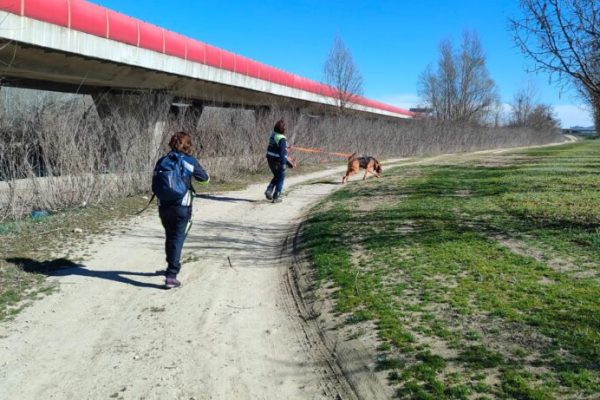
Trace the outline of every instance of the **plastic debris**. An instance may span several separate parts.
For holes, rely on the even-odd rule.
[[[48,211],[44,210],[33,210],[31,213],[31,217],[34,219],[36,219],[45,217],[49,215]]]

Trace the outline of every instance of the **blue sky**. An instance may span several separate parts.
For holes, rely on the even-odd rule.
[[[499,87],[503,103],[509,103],[517,90],[532,81],[537,88],[539,100],[554,106],[563,126],[592,125],[591,115],[578,105],[582,102],[575,97],[573,91],[565,90],[550,82],[548,75],[527,72],[528,62],[515,46],[507,29],[507,17],[520,14],[516,1],[502,0],[311,0],[209,1],[201,0],[157,1],[93,0],[98,4],[228,50],[318,81],[322,80],[322,69],[335,35],[339,35],[350,50],[364,79],[364,96],[402,107],[409,107],[418,104],[417,87],[418,78],[427,65],[437,60],[439,41],[450,37],[457,44],[464,29],[477,31],[487,55],[490,74]]]

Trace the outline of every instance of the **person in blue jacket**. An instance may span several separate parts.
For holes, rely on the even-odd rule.
[[[284,134],[286,129],[284,120],[280,119],[275,125],[273,131],[270,136],[266,155],[268,164],[273,176],[265,192],[266,198],[274,203],[278,203],[282,201],[281,197],[285,178],[285,172],[287,166],[294,168],[295,164],[292,160],[288,159],[287,152],[287,140]]]
[[[182,199],[169,202],[159,201],[159,215],[166,234],[165,247],[167,267],[165,281],[165,287],[168,289],[178,287],[182,284],[177,280],[177,276],[180,271],[181,265],[180,260],[183,246],[186,235],[186,229],[191,218],[192,212],[192,177],[199,181],[208,182],[210,178],[206,171],[192,155],[194,152],[191,136],[185,132],[177,132],[171,138],[169,144],[171,151],[179,153],[182,157],[184,172],[184,179],[190,189]]]

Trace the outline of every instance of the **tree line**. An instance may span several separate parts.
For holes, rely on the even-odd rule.
[[[418,79],[418,91],[428,115],[442,123],[464,123],[492,126],[504,125],[530,127],[536,129],[551,129],[560,127],[551,105],[538,102],[535,88],[529,83],[515,94],[509,105],[508,116],[504,118],[498,87],[489,74],[485,52],[476,32],[465,31],[457,47],[449,40],[443,40],[439,45],[439,59],[428,66]],[[533,71],[547,72],[561,88],[574,87],[581,97],[589,106],[593,114],[596,127],[600,127],[600,2],[596,0],[521,0],[519,4],[523,16],[509,19],[509,29],[512,33],[516,44],[527,58],[534,62]],[[336,37],[324,66],[324,81],[335,89],[337,105],[341,114],[352,105],[352,98],[362,94],[363,79],[349,51],[340,38]]]

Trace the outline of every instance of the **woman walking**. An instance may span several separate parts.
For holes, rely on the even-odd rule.
[[[282,201],[281,197],[285,178],[285,172],[287,165],[294,169],[295,163],[287,158],[287,140],[284,134],[286,129],[284,120],[280,119],[275,125],[270,137],[266,155],[268,164],[270,169],[274,175],[265,192],[266,198],[274,203],[278,203]]]
[[[209,175],[193,156],[194,150],[191,137],[187,132],[177,132],[171,138],[169,144],[171,151],[157,162],[154,173],[155,177],[162,173],[166,174],[170,173],[169,186],[180,184],[183,186],[183,196],[173,199],[165,200],[157,193],[159,208],[159,215],[166,234],[165,247],[167,267],[165,281],[165,287],[169,289],[178,287],[182,284],[176,279],[181,269],[180,259],[185,238],[187,234],[186,230],[192,214],[192,177],[199,181],[209,181]],[[172,184],[171,180],[178,180],[177,184]]]

